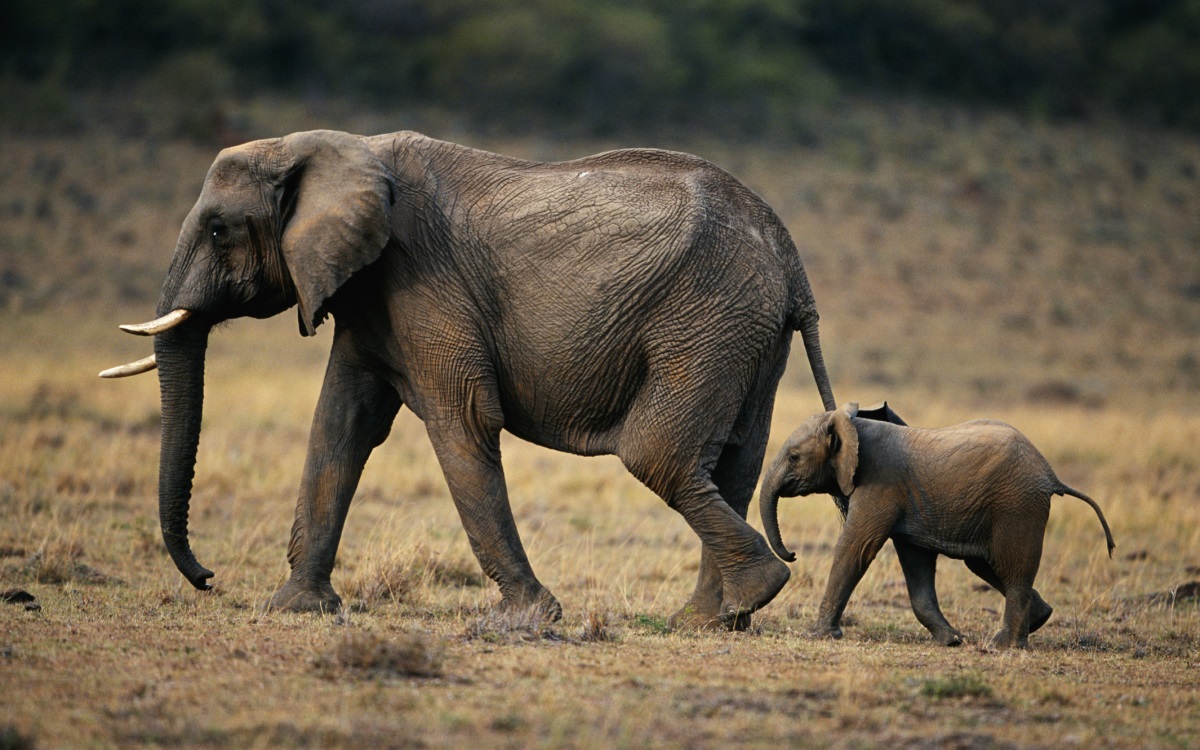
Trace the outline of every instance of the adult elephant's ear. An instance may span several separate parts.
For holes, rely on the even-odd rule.
[[[301,333],[311,337],[326,315],[325,305],[333,294],[356,272],[378,259],[390,236],[393,195],[388,171],[359,137],[337,131],[310,131],[289,135],[278,141],[280,165],[276,194],[281,229],[280,238],[281,250],[296,290]]]
[[[835,470],[838,484],[843,496],[849,498],[855,490],[854,477],[859,461],[859,440],[857,431],[852,422],[849,410],[845,406],[830,413],[827,429],[829,436],[833,466]]]

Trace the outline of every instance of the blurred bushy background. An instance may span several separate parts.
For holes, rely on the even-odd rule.
[[[847,94],[924,97],[996,105],[1043,118],[1118,116],[1192,130],[1200,124],[1200,2],[1194,0],[678,0],[245,0],[8,0],[0,12],[0,84],[6,125],[36,130],[77,128],[89,117],[101,117],[133,132],[166,126],[178,133],[221,139],[227,99],[268,92],[318,101],[332,97],[370,107],[426,107],[453,112],[474,129],[524,130],[532,126],[564,127],[590,135],[668,127],[701,127],[717,133],[801,139],[815,137],[804,113]],[[83,91],[121,93],[121,107],[86,107],[78,95]]]

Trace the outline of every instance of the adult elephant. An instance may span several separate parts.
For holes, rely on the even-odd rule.
[[[270,601],[274,608],[333,611],[342,603],[329,582],[347,511],[369,453],[386,438],[398,409],[405,404],[424,422],[475,556],[502,593],[502,608],[541,608],[554,619],[562,608],[534,574],[523,549],[508,500],[500,457],[500,430],[550,448],[585,455],[616,454],[631,473],[681,513],[703,542],[699,580],[690,601],[672,618],[675,626],[745,625],[751,612],[773,599],[790,573],[744,519],[764,455],[776,386],[784,369],[793,330],[800,330],[825,409],[836,406],[821,355],[813,294],[794,245],[773,210],[735,178],[698,157],[659,150],[619,150],[568,162],[535,164],[405,132],[369,137],[315,130],[247,144],[220,152],[182,229],[153,321],[125,329],[155,337],[155,357],[102,373],[111,377],[159,368],[162,404],[159,504],[164,541],[177,567],[196,588],[206,589],[213,573],[198,563],[189,546],[187,519],[200,430],[206,338],[214,324],[240,316],[269,317],[297,305],[301,332],[310,336],[328,315],[336,320],[332,349],[313,424],[288,554],[291,577]]]

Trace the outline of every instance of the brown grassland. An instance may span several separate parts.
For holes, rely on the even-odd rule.
[[[911,424],[940,425],[981,416],[1005,419],[1032,437],[1065,481],[1098,499],[1119,544],[1111,561],[1092,510],[1070,497],[1054,502],[1037,586],[1057,611],[1023,653],[986,653],[981,647],[998,623],[1002,600],[955,561],[942,560],[942,607],[969,642],[957,650],[934,646],[911,613],[895,554],[887,546],[854,594],[842,642],[804,639],[824,585],[840,520],[827,498],[786,500],[780,513],[785,540],[799,553],[792,580],[745,634],[666,634],[663,620],[691,592],[699,544],[682,520],[610,459],[572,458],[507,438],[502,446],[515,514],[535,570],[564,605],[564,619],[551,625],[488,615],[499,594],[481,579],[419,421],[406,412],[368,465],[347,525],[333,582],[350,606],[336,618],[263,612],[261,605],[286,576],[285,553],[304,448],[331,334],[303,341],[290,314],[268,321],[236,321],[214,334],[191,526],[197,556],[217,572],[215,592],[194,592],[166,557],[157,528],[158,391],[154,376],[107,383],[96,371],[148,354],[148,342],[118,333],[114,325],[148,318],[178,230],[215,152],[211,146],[95,127],[74,138],[4,134],[0,152],[0,590],[23,589],[41,606],[0,602],[0,747],[654,746],[1185,747],[1200,745],[1200,606],[1193,581],[1200,580],[1200,144],[1193,138],[1110,125],[1054,125],[949,109],[864,103],[817,119],[819,141],[804,146],[732,145],[701,137],[654,143],[702,154],[741,177],[777,207],[799,244],[822,311],[822,331],[837,397],[867,403],[886,398]],[[414,126],[405,118],[313,116],[271,103],[246,106],[246,120],[263,133],[330,125],[368,133]],[[532,158],[564,158],[623,144],[472,136],[434,121],[427,133]],[[801,353],[793,361],[777,400],[771,450],[820,404]]]

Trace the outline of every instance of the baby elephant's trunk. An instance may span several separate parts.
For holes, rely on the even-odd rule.
[[[788,562],[794,562],[796,558],[795,554],[788,550],[783,543],[778,522],[777,511],[780,490],[782,486],[785,469],[778,460],[770,468],[761,488],[759,502],[761,519],[765,535],[773,551],[782,559]]]

